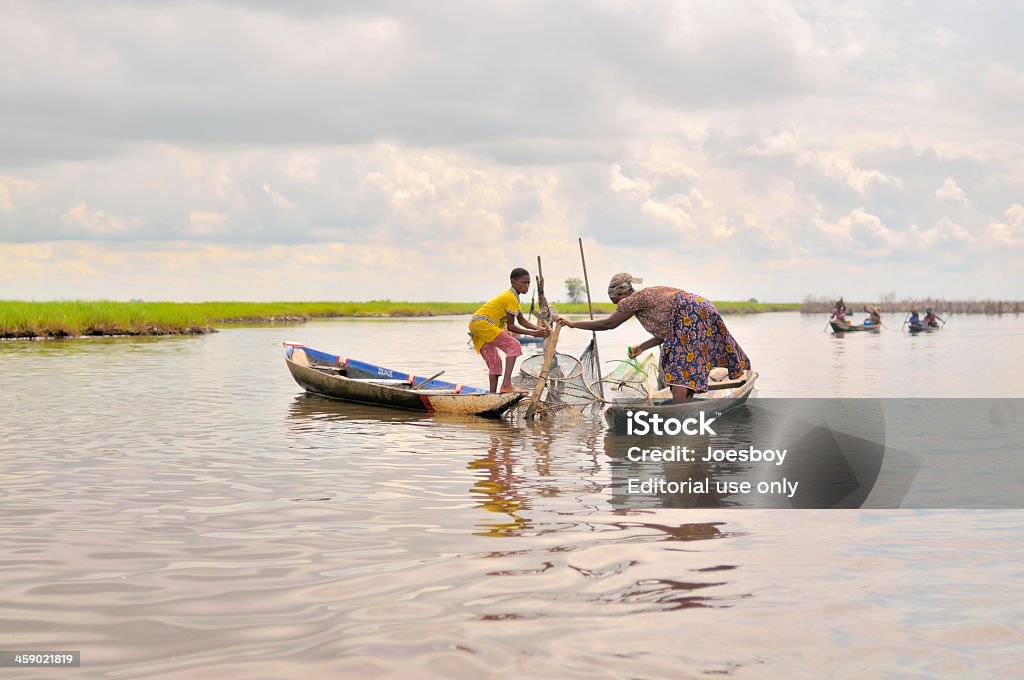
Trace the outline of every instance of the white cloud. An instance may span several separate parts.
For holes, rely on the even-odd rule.
[[[834,238],[840,246],[853,247],[860,253],[871,253],[877,256],[889,255],[906,244],[907,240],[906,235],[897,232],[885,226],[878,216],[869,213],[859,207],[833,224],[823,220],[816,220],[816,225],[820,231]]]
[[[909,233],[915,247],[927,250],[938,246],[955,247],[961,247],[975,242],[976,240],[969,230],[947,218],[943,216],[933,228],[923,229],[915,225],[910,226]]]
[[[1003,64],[991,64],[988,69],[985,79],[985,90],[991,102],[997,106],[1024,106],[1024,75],[1011,66]]]
[[[0,212],[7,213],[13,213],[18,211],[18,203],[29,198],[31,193],[36,187],[36,183],[15,177],[0,177]]]
[[[611,168],[611,181],[610,186],[613,191],[623,193],[629,194],[638,199],[643,199],[650,195],[652,188],[651,183],[645,179],[637,177],[628,177],[623,173],[622,168],[619,164],[613,164]]]
[[[292,154],[285,164],[285,172],[286,176],[299,181],[306,182],[316,182],[319,178],[320,159],[316,156],[307,152],[298,152]]]
[[[296,208],[296,204],[271,187],[269,183],[263,182],[261,186],[261,190],[270,200],[274,206],[283,210],[293,210]]]
[[[990,235],[997,244],[1014,247],[1024,244],[1024,206],[1015,202],[1004,212],[1005,222],[991,222],[988,227]]]
[[[813,167],[827,177],[841,182],[862,197],[866,196],[870,188],[875,184],[888,185],[898,188],[902,187],[902,181],[897,177],[888,175],[878,170],[867,170],[855,166],[851,160],[833,152],[825,151],[811,151],[798,154],[796,160],[798,165]]]
[[[935,191],[936,197],[950,200],[961,203],[967,203],[967,198],[962,188],[958,186],[956,182],[951,178],[947,177],[940,188]]]
[[[660,151],[644,150],[643,155],[633,160],[642,176],[627,176],[619,164],[611,165],[609,187],[612,191],[623,195],[628,202],[638,207],[641,214],[657,223],[668,224],[674,237],[685,236],[692,238],[701,234],[714,239],[729,238],[735,231],[728,227],[722,214],[715,210],[714,203],[692,184],[700,177],[695,170],[673,158],[667,157]]]
[[[85,235],[104,236],[123,235],[133,230],[141,224],[141,220],[137,218],[125,219],[108,213],[101,209],[91,209],[84,201],[62,214],[62,222],[75,231]]]
[[[186,228],[186,232],[195,236],[211,236],[226,233],[232,225],[232,221],[230,215],[224,212],[194,210],[189,212],[188,217],[188,224]]]
[[[756,144],[747,147],[746,153],[752,156],[761,157],[794,156],[798,153],[802,145],[802,131],[794,128],[789,128],[776,133],[767,134]]]

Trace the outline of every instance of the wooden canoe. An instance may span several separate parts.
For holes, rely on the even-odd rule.
[[[942,327],[938,325],[926,326],[922,323],[920,324],[908,323],[908,329],[910,333],[929,332],[939,331]]]
[[[492,394],[488,390],[434,379],[424,382],[422,377],[331,354],[310,348],[298,343],[284,343],[286,364],[293,378],[306,391],[326,397],[345,401],[421,412],[472,415],[497,418],[524,397],[520,393]]]
[[[868,325],[860,324],[852,324],[849,322],[843,322],[832,320],[829,323],[834,333],[859,332],[871,331],[872,332],[878,332],[881,328],[881,324],[872,324]]]
[[[649,413],[682,420],[691,417],[699,417],[699,412],[704,411],[708,416],[719,415],[739,406],[747,400],[754,388],[759,373],[749,370],[743,378],[735,380],[728,380],[717,383],[709,381],[709,391],[695,396],[691,401],[677,404],[673,404],[668,400],[655,401],[650,404],[631,400],[624,402],[613,401],[605,410],[604,417],[610,428],[617,433],[626,433],[627,413],[631,411],[644,410]]]

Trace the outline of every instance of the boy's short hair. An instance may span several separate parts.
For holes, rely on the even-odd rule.
[[[520,278],[524,276],[529,276],[529,272],[525,269],[520,267],[517,267],[512,270],[509,277],[511,281]]]

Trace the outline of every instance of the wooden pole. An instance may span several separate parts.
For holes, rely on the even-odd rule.
[[[526,415],[527,420],[535,417],[539,400],[546,386],[546,382],[556,345],[560,327],[551,316],[550,311],[543,288],[544,284],[540,256],[538,256],[538,277],[536,290],[539,307],[538,319],[544,327],[551,329],[551,333],[545,342],[544,359],[538,380],[529,399]]]
[[[555,324],[548,339],[548,342],[545,348],[543,364],[536,384],[530,398],[526,414],[527,420],[535,417],[539,400],[546,386],[546,383],[556,346],[559,333],[561,326]]]
[[[428,378],[424,379],[420,381],[416,384],[411,387],[411,390],[416,390],[423,386],[432,381],[441,375],[445,373],[445,369],[437,372],[433,375]]]
[[[592,305],[592,299],[591,295],[583,245],[581,236],[578,239],[584,276],[584,281],[587,294],[588,307],[590,319],[593,320],[594,316]],[[596,331],[592,331],[592,340],[594,344],[594,352],[595,364],[597,372],[599,390],[599,395],[602,400],[604,399],[603,384],[603,380],[598,349]]]

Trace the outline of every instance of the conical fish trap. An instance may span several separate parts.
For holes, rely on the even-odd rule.
[[[569,413],[579,415],[588,406],[598,407],[608,403],[633,404],[647,404],[651,402],[651,394],[657,387],[657,358],[651,354],[641,361],[632,360],[611,362],[618,365],[609,375],[601,379],[598,370],[596,343],[593,339],[578,359],[567,354],[556,352],[553,357],[543,391],[537,407],[544,415],[564,414]],[[512,379],[515,386],[532,392],[538,383],[545,358],[542,352],[524,360],[517,375]],[[516,417],[512,410],[509,416]]]
[[[583,375],[583,366],[579,360],[567,354],[555,352],[550,365],[548,375],[548,381],[559,381],[572,380]],[[544,353],[539,353],[524,360],[520,369],[520,375],[527,378],[531,378],[535,381],[538,380],[544,363]]]
[[[568,407],[582,407],[590,404],[594,399],[584,378],[584,367],[581,361],[570,355],[556,352],[553,356],[548,372],[545,389],[541,400],[544,405],[552,409]],[[519,374],[513,383],[518,387],[532,391],[539,382],[545,356],[541,353],[526,359],[521,366]]]

